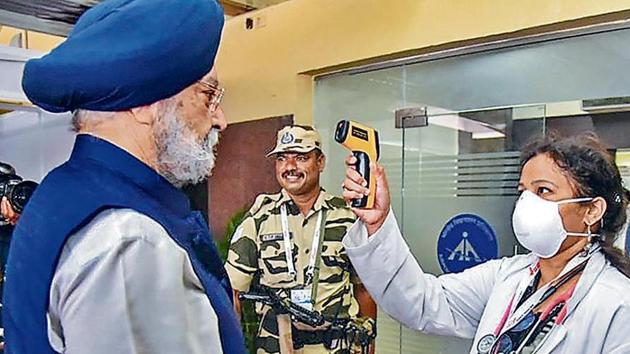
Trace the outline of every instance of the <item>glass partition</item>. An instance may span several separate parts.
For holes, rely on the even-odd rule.
[[[401,165],[402,131],[394,128],[392,119],[394,110],[406,102],[402,101],[404,85],[385,85],[381,83],[393,81],[401,83],[402,71],[399,67],[361,75],[336,77],[316,82],[315,126],[319,129],[323,142],[323,148],[327,158],[327,166],[322,177],[322,184],[329,192],[341,195],[341,186],[345,173],[343,160],[350,153],[334,141],[334,130],[338,120],[347,119],[359,121],[376,128],[379,132],[381,157],[380,162],[388,169],[390,186],[392,190],[392,206],[397,213],[401,211],[401,186],[402,182]],[[401,326],[381,311],[378,318],[378,326],[377,353],[400,353]]]
[[[433,274],[456,272],[497,257],[513,255],[517,250],[511,227],[511,215],[516,196],[519,173],[519,149],[522,142],[534,135],[543,134],[545,124],[545,107],[541,105],[454,112],[434,107],[423,107],[427,114],[428,126],[404,129],[402,179],[402,215],[398,213],[406,241],[424,271]],[[401,353],[465,353],[470,346],[470,341],[453,338],[424,335],[404,328],[402,335]]]
[[[615,155],[625,177],[629,182],[630,116],[630,72],[626,68],[630,53],[630,29],[620,29],[556,40],[369,71],[344,73],[318,78],[315,83],[314,124],[321,131],[327,158],[327,167],[323,176],[324,188],[339,195],[344,174],[343,160],[349,153],[333,141],[333,129],[340,119],[352,119],[377,128],[381,139],[381,163],[385,166],[391,186],[394,212],[414,255],[427,272],[435,274],[459,270],[490,258],[519,252],[511,228],[511,216],[519,170],[518,151],[531,136],[554,130],[564,134],[575,134],[585,131],[595,131]],[[424,335],[409,331],[380,311],[378,321],[377,353],[454,353],[467,351],[468,340]],[[427,127],[396,129],[394,123],[395,110],[410,107],[426,107]]]

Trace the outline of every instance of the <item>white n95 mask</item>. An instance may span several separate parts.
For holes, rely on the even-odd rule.
[[[524,191],[516,203],[512,218],[512,224],[514,232],[519,242],[526,248],[535,254],[542,258],[549,258],[557,253],[563,241],[569,236],[598,236],[594,234],[578,233],[568,232],[565,230],[559,210],[559,204],[582,202],[593,200],[593,198],[588,197],[582,198],[568,199],[560,201],[548,201],[529,191]]]

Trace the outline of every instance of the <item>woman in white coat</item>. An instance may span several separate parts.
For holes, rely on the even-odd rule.
[[[343,241],[355,269],[376,302],[390,315],[410,328],[432,334],[474,338],[470,353],[550,353],[583,354],[604,353],[611,354],[630,353],[630,262],[622,252],[611,245],[626,221],[627,191],[623,188],[619,172],[611,156],[593,134],[565,138],[547,137],[533,142],[523,150],[519,188],[521,193],[513,212],[513,227],[517,240],[532,253],[489,261],[459,273],[436,276],[424,273],[406,245],[390,207],[390,198],[383,167],[371,165],[377,177],[376,203],[373,209],[354,209],[360,220],[350,229]],[[352,167],[348,167],[343,186],[346,201],[366,194],[365,182]],[[346,162],[351,166],[355,158],[349,157]]]

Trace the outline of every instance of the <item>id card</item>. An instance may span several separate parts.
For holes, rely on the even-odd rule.
[[[306,287],[308,288],[296,289],[291,290],[291,301],[296,304],[310,311],[314,310],[313,309],[313,304],[311,299],[311,295],[312,291],[311,287]]]

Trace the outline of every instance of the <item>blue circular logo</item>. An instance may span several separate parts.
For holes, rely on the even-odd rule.
[[[479,216],[471,214],[460,214],[450,219],[443,228],[440,234],[437,245],[438,261],[444,273],[459,272],[476,265],[498,257],[498,244],[495,232],[489,224],[484,219]]]

